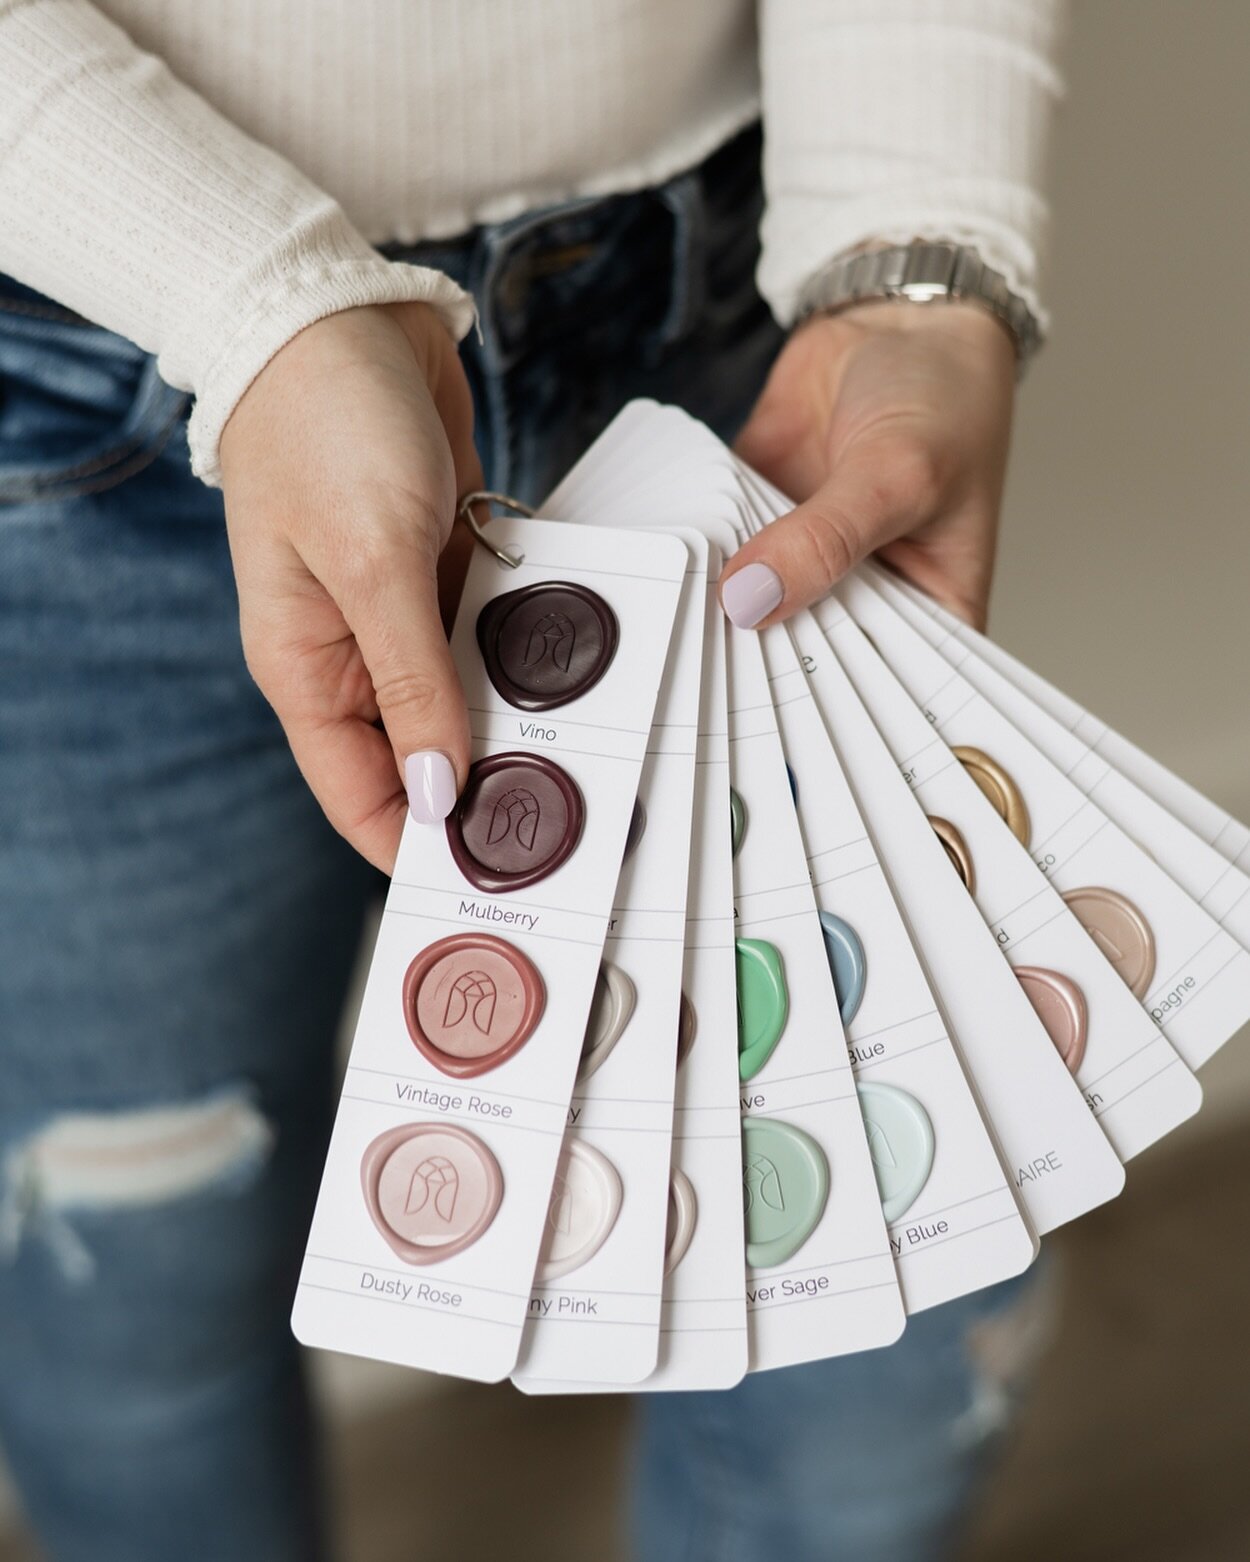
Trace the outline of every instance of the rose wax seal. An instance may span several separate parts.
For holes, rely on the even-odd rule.
[[[408,968],[403,985],[404,1016],[411,1039],[419,1051],[443,1073],[468,1079],[490,1071],[514,1055],[531,1036],[545,1008],[545,988],[537,969],[521,951],[497,936],[466,932],[439,940],[417,955]]]
[[[467,1129],[444,1123],[427,1123],[394,1127],[373,1140],[366,1149],[361,1164],[362,1191],[373,1223],[395,1253],[408,1264],[421,1265],[442,1261],[468,1248],[491,1226],[503,1197],[503,1179],[497,1160],[484,1143]]]
[[[479,760],[471,768],[466,786],[446,822],[446,834],[454,860],[464,877],[478,889],[490,894],[527,888],[554,873],[576,849],[584,819],[584,803],[579,789],[563,769],[546,756],[509,751]]]
[[[476,623],[477,640],[490,681],[505,701],[518,708],[536,713],[553,709],[577,699],[598,683],[612,662],[620,638],[617,618],[603,598],[589,588],[569,582],[544,582],[496,597],[481,610]]]

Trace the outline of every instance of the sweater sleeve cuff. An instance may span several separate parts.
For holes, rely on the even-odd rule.
[[[178,382],[166,369],[167,356],[175,364],[200,357],[195,346],[215,339],[220,345],[194,379],[197,392],[188,430],[192,469],[208,486],[221,486],[220,440],[227,421],[253,380],[286,343],[312,323],[352,307],[419,301],[432,306],[455,341],[462,339],[476,319],[472,297],[445,274],[429,268],[388,261],[358,240],[363,254],[341,258],[305,256],[271,285],[249,289],[243,309],[225,300],[160,354],[163,377]],[[224,313],[232,323],[227,331],[217,330]]]
[[[1037,282],[1038,264],[1034,247],[1005,225],[937,213],[927,216],[914,205],[909,216],[902,210],[842,211],[835,222],[821,223],[815,212],[806,227],[809,248],[804,252],[792,244],[782,260],[776,249],[766,253],[759,280],[761,290],[778,322],[787,326],[794,324],[806,286],[833,260],[865,246],[904,246],[917,242],[951,243],[975,249],[982,260],[1004,277],[1010,290],[1023,300],[1037,321],[1042,340],[1049,334],[1050,315],[1041,302]]]

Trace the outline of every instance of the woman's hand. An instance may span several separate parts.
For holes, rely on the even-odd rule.
[[[739,454],[800,505],[766,528],[735,555],[722,578],[722,602],[730,620],[743,627],[763,627],[820,598],[859,561],[873,551],[968,622],[984,627],[1009,438],[1015,378],[1015,355],[1009,334],[989,313],[972,304],[871,303],[803,325],[783,349],[737,446]]]
[[[469,544],[467,533],[449,550],[457,496],[483,484],[472,440],[472,401],[455,345],[432,309],[422,304],[352,308],[311,325],[281,350],[244,395],[225,429],[221,451],[228,532],[239,592],[242,638],[249,669],[282,722],[298,765],[331,822],[366,858],[388,873],[393,867],[406,807],[426,823],[446,816],[468,772],[469,740],[466,710],[440,618],[439,562],[447,591],[457,591]]]

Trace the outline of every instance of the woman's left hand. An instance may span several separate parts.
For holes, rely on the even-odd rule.
[[[984,626],[1009,441],[1016,370],[1014,347],[1004,326],[976,304],[917,304],[901,301],[869,303],[801,325],[781,353],[736,447],[741,456],[799,504],[744,545],[727,566],[720,585],[724,610],[739,627],[764,627],[819,599],[862,558],[873,552],[978,628]]]

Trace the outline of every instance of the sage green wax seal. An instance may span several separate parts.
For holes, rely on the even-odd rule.
[[[754,1077],[767,1062],[783,1033],[788,1016],[788,992],[779,951],[768,941],[739,937],[736,942],[737,1000],[740,1079],[745,1081]]]
[[[818,1225],[825,1208],[830,1186],[829,1164],[822,1150],[809,1134],[789,1124],[772,1119],[749,1116],[742,1121],[746,1242],[746,1261],[753,1268],[774,1267],[787,1261],[800,1249]]]
[[[899,1219],[911,1206],[926,1184],[932,1167],[935,1149],[934,1131],[927,1111],[915,1097],[898,1087],[880,1083],[862,1083],[857,1086],[867,1139],[887,1225]]]
[[[731,849],[735,859],[741,848],[746,826],[745,807],[739,793],[731,786],[730,796]]]

